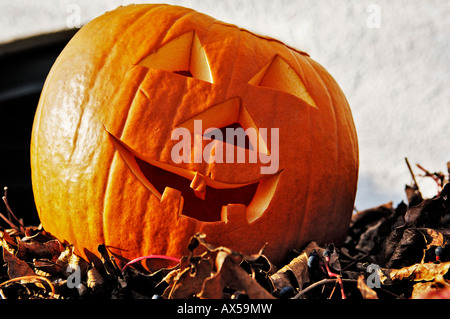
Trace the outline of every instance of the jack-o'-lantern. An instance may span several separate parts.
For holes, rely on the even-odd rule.
[[[95,258],[98,244],[105,244],[121,263],[140,256],[158,254],[179,257],[186,253],[190,237],[199,231],[205,233],[210,243],[229,247],[247,254],[256,252],[267,243],[265,254],[273,263],[279,263],[289,249],[300,247],[308,241],[339,242],[346,234],[353,206],[358,172],[358,145],[351,112],[344,94],[326,70],[304,53],[273,39],[260,36],[186,8],[167,5],[131,5],[108,12],[85,25],[72,39],[57,59],[49,74],[42,92],[35,118],[31,143],[32,179],[36,205],[43,227],[58,238],[73,244],[80,255],[89,259]]]

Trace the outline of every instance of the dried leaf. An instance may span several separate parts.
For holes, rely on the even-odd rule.
[[[426,290],[424,293],[414,297],[412,298],[416,299],[450,299],[450,287],[443,288],[439,289],[432,289],[432,285],[430,285],[430,289]]]
[[[446,281],[441,275],[438,275],[433,282],[420,282],[415,284],[412,292],[411,299],[450,299],[450,281]]]
[[[443,263],[433,263],[417,264],[399,269],[391,269],[381,268],[380,279],[382,283],[389,282],[396,280],[425,281],[429,281],[434,280],[437,276],[441,275],[445,275],[448,271],[450,267],[450,262],[445,262]]]
[[[17,244],[16,240],[15,240],[2,228],[0,228],[0,239],[1,237],[0,245],[6,248],[10,251],[14,248],[18,247],[17,246]]]
[[[429,291],[433,290],[432,286],[434,285],[434,282],[419,282],[415,284],[414,283],[413,290],[411,296],[412,299],[427,299],[422,297],[429,293],[431,292]]]
[[[210,276],[212,271],[213,266],[210,259],[206,259],[202,258],[196,263],[194,272],[192,267],[185,267],[177,271],[175,279],[173,276],[173,284],[169,290],[168,298],[173,299],[182,299],[191,298],[196,295],[200,293],[203,285],[204,280]]]
[[[51,256],[51,260],[54,261],[56,261],[64,249],[64,248],[60,241],[56,239],[52,239],[54,240],[51,240],[44,242],[44,244],[49,252]]]
[[[413,227],[424,227],[437,228],[443,216],[450,213],[450,183],[445,185],[440,195],[432,199],[426,199],[422,201],[419,205],[412,207],[408,209],[405,215],[405,222],[406,226]]]
[[[421,194],[416,185],[410,186],[411,185],[406,185],[405,188],[405,192],[406,194],[409,207],[412,207],[417,205],[421,203],[423,200],[422,194]]]
[[[431,246],[443,246],[445,243],[445,238],[443,233],[439,231],[429,228],[418,228],[418,232],[419,230],[426,238],[427,243],[426,245],[426,249],[430,249]]]
[[[358,243],[355,248],[361,251],[369,252],[374,248],[376,244],[376,240],[375,240],[378,235],[379,231],[379,229],[384,220],[385,219],[381,219],[372,226],[367,229],[360,237]]]
[[[246,272],[251,273],[253,278],[262,286],[268,291],[272,293],[275,290],[270,279],[270,275],[274,274],[276,272],[277,268],[270,262],[266,256],[261,255],[254,260],[248,260],[245,255],[243,260],[240,265]]]
[[[357,212],[356,214],[352,215],[350,226],[353,229],[363,229],[378,222],[381,219],[387,217],[392,214],[394,210],[392,201],[384,204],[377,207],[372,208]]]
[[[87,286],[91,289],[96,290],[100,288],[103,284],[104,283],[104,279],[103,278],[99,272],[95,267],[92,267],[88,270],[87,275]]]
[[[47,246],[40,242],[36,241],[33,240],[24,242],[24,241],[19,240],[18,243],[18,247],[16,255],[19,258],[23,260],[31,260],[35,258],[48,258],[52,256],[47,248]]]
[[[377,293],[374,290],[367,286],[365,279],[363,275],[362,275],[358,277],[357,283],[357,287],[359,290],[361,294],[364,299],[378,299]]]
[[[245,291],[250,298],[261,299],[273,298],[271,294],[265,289],[241,267],[241,263],[245,260],[247,266],[252,267],[260,262],[263,249],[257,254],[246,256],[232,250],[226,247],[215,247],[207,242],[204,234],[199,233],[191,238],[189,245],[191,256],[181,258],[180,267],[167,275],[164,279],[169,285],[164,293],[165,297],[174,299],[198,297],[212,299],[219,299],[223,297],[223,292],[225,287],[241,291]],[[200,244],[207,250],[200,256],[194,256],[193,252]],[[263,267],[270,271],[270,263],[265,264],[263,259]]]
[[[408,228],[403,231],[402,237],[389,260],[386,264],[386,268],[397,268],[416,263],[420,262],[423,260],[426,241],[423,234],[415,228]]]
[[[25,230],[25,237],[22,238],[23,241],[27,241],[32,240],[38,241],[44,243],[46,242],[54,239],[55,238],[48,233],[43,230],[41,226],[38,227],[26,227]]]
[[[209,299],[219,299],[223,297],[223,290],[226,286],[240,291],[244,291],[251,299],[274,299],[274,297],[266,290],[241,267],[239,265],[240,260],[234,255],[224,251],[217,252],[216,263],[217,272],[212,276],[208,278],[204,281],[203,287],[199,297]]]
[[[381,252],[379,258],[382,264],[386,264],[391,258],[393,254],[396,249],[398,244],[402,238],[405,228],[404,226],[400,226],[398,227],[394,227],[390,234],[387,237],[383,243],[382,246]]]
[[[49,274],[56,275],[65,273],[66,269],[64,268],[60,265],[47,259],[36,259],[34,260],[33,261],[33,265],[36,270],[44,271],[45,272]]]
[[[276,290],[280,290],[287,286],[293,286],[292,282],[292,277],[294,277],[296,281],[295,285],[302,289],[304,283],[309,282],[308,268],[307,263],[310,252],[315,249],[319,255],[323,254],[324,249],[318,246],[315,242],[311,242],[303,251],[299,256],[293,259],[290,263],[279,270],[274,274],[270,276],[270,281],[271,279],[273,285]]]
[[[105,269],[108,274],[115,277],[120,281],[122,280],[122,276],[121,271],[118,267],[115,261],[114,256],[109,253],[107,248],[105,244],[100,244],[97,249],[100,254],[102,263]]]
[[[89,268],[89,264],[85,260],[74,254],[74,248],[71,244],[65,248],[65,249],[60,255],[56,261],[56,264],[60,266],[64,271],[66,277],[70,276],[74,270],[79,268],[81,277],[85,277]]]
[[[3,260],[7,263],[8,269],[8,274],[11,279],[19,277],[26,276],[36,275],[34,271],[32,269],[26,262],[21,260],[14,255],[9,252],[8,250],[3,248]]]

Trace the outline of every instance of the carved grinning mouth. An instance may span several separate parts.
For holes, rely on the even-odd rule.
[[[248,206],[256,193],[258,182],[236,188],[220,189],[216,189],[210,186],[206,186],[204,199],[200,198],[195,195],[195,191],[191,188],[189,180],[173,173],[166,171],[148,163],[136,157],[136,161],[139,167],[145,176],[155,187],[160,193],[164,192],[165,187],[170,187],[180,191],[184,200],[183,211],[184,215],[203,221],[217,221],[221,220],[221,209],[228,204],[243,204]]]
[[[215,181],[210,178],[194,172],[156,161],[145,161],[137,156],[131,149],[118,139],[108,132],[116,148],[132,172],[154,195],[160,199],[167,188],[172,188],[180,191],[183,201],[182,214],[200,221],[207,222],[228,221],[225,207],[230,204],[240,204],[245,205],[246,217],[248,224],[260,218],[270,203],[278,182],[280,172],[251,183],[243,184],[231,184]]]

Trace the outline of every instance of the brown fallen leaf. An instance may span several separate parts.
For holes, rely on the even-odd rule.
[[[289,286],[293,287],[292,280],[295,277],[296,283],[301,290],[304,284],[310,281],[308,273],[308,268],[307,264],[309,255],[315,249],[321,257],[325,249],[318,246],[316,242],[311,242],[303,251],[299,256],[293,259],[290,263],[279,270],[274,274],[270,276],[274,289],[279,291],[285,287]]]
[[[425,236],[426,240],[426,248],[427,250],[431,248],[431,246],[443,246],[446,242],[445,236],[443,232],[434,229],[428,228],[417,228],[418,232],[419,231]]]
[[[415,185],[409,186],[411,185],[406,185],[405,187],[405,191],[408,203],[408,206],[411,207],[415,206],[421,203],[423,199],[422,195],[419,190],[417,186]]]
[[[402,202],[395,209],[391,202],[373,208],[360,211],[353,215],[350,227],[347,236],[345,245],[348,249],[348,252],[355,256],[358,254],[367,256],[372,255],[378,264],[384,264],[390,257],[402,235],[403,229],[395,232],[396,226],[403,225],[405,221],[402,221],[404,213],[408,206]],[[387,240],[386,236],[393,237]]]
[[[10,253],[7,249],[3,248],[3,260],[7,263],[8,271],[8,276],[12,279],[18,277],[30,276],[34,276],[36,275],[34,271],[32,269],[26,262],[21,260],[14,255]]]
[[[55,262],[58,266],[62,268],[64,276],[69,277],[74,271],[74,270],[79,268],[81,277],[84,278],[87,274],[89,267],[89,263],[74,253],[74,248],[72,245],[68,245],[63,251]]]
[[[0,228],[0,237],[1,241],[0,242],[0,246],[2,246],[6,248],[11,251],[13,248],[17,248],[17,244],[16,240],[12,238],[10,234],[2,228]]]
[[[241,267],[241,263],[245,260],[250,265],[261,257],[262,249],[258,254],[246,256],[232,250],[226,247],[215,247],[207,242],[204,234],[199,233],[192,237],[188,247],[191,252],[191,256],[181,258],[180,267],[168,274],[164,280],[169,284],[164,293],[165,297],[174,299],[183,298],[191,298],[195,296],[204,299],[222,299],[224,296],[224,289],[225,287],[239,291],[244,291],[251,299],[273,299],[274,297],[264,288],[246,271]],[[207,250],[200,256],[193,256],[193,250],[200,245]]]
[[[104,280],[102,276],[98,270],[94,267],[90,267],[90,268],[87,273],[87,287],[95,291],[100,289],[104,283]]]
[[[431,199],[427,199],[423,200],[420,204],[409,208],[405,214],[405,225],[411,227],[427,227],[434,228],[439,227],[440,222],[443,217],[450,212],[450,183],[445,185],[441,193],[437,196]]]
[[[252,299],[276,299],[266,290],[241,267],[238,265],[242,261],[240,257],[224,251],[218,251],[216,258],[216,264],[217,272],[212,276],[206,279],[205,280],[201,291],[199,297],[203,299],[221,299],[223,296],[223,291],[226,286],[239,291],[243,291]]]
[[[360,237],[358,243],[358,244],[354,247],[360,251],[368,252],[372,251],[372,250],[376,245],[377,244],[376,239],[378,235],[380,227],[383,223],[384,222],[384,218],[375,223],[375,224],[369,227],[368,228]]]
[[[361,276],[358,277],[357,283],[357,287],[359,290],[364,300],[365,299],[378,299],[378,295],[377,294],[374,290],[367,286],[365,278],[362,274]]]
[[[393,205],[392,201],[387,203],[383,204],[376,207],[363,210],[356,213],[352,216],[350,226],[351,230],[356,230],[356,232],[371,226],[376,223],[381,219],[385,218],[391,215],[394,211]]]
[[[64,274],[66,270],[65,268],[58,264],[47,259],[34,259],[33,261],[33,265],[36,271],[41,271],[46,273],[52,275]]]
[[[51,256],[50,252],[45,244],[42,243],[37,241],[32,240],[30,241],[25,241],[19,240],[18,242],[17,240],[18,246],[16,256],[22,260],[31,260],[35,258],[50,258]]]
[[[414,285],[411,297],[413,299],[450,299],[450,281],[446,281],[442,275],[437,275],[433,282],[419,282]]]
[[[195,269],[188,265],[182,266],[173,273],[167,276],[173,280],[173,285],[168,288],[164,294],[170,299],[184,299],[191,298],[195,296],[201,292],[204,280],[210,276],[212,271],[213,266],[210,260],[205,258],[201,258],[195,265]]]
[[[395,248],[387,263],[386,264],[386,268],[400,268],[409,265],[422,262],[424,257],[424,254],[426,246],[426,240],[422,232],[418,231],[417,228],[408,228],[403,230],[401,239],[395,244]],[[394,244],[394,241],[391,243]]]
[[[51,256],[51,260],[54,261],[56,261],[60,255],[64,250],[64,247],[59,240],[55,239],[51,240],[44,242],[44,244],[49,252]]]
[[[411,298],[414,299],[423,299],[422,296],[430,292],[430,290],[433,290],[432,286],[434,285],[434,282],[419,282],[413,285],[413,290],[411,294]]]
[[[406,267],[399,269],[391,269],[381,268],[379,273],[380,279],[383,284],[398,280],[423,281],[429,281],[434,280],[437,276],[446,274],[450,268],[450,262],[445,262],[441,263],[426,263],[416,264]]]
[[[432,289],[432,288],[427,290],[423,293],[412,298],[415,299],[450,299],[450,287],[445,287],[447,288],[437,289]],[[431,284],[430,287],[432,286]]]

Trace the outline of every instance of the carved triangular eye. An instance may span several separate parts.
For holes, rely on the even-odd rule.
[[[253,85],[267,87],[279,90],[294,95],[303,100],[310,105],[316,108],[318,107],[306,89],[305,85],[298,75],[285,60],[278,55],[276,55],[272,60],[251,79],[248,83]]]
[[[206,56],[205,52],[195,31],[191,31],[180,36],[163,45],[163,46],[146,57],[137,64],[152,69],[158,69],[167,71],[209,82],[213,82],[208,60]]]

